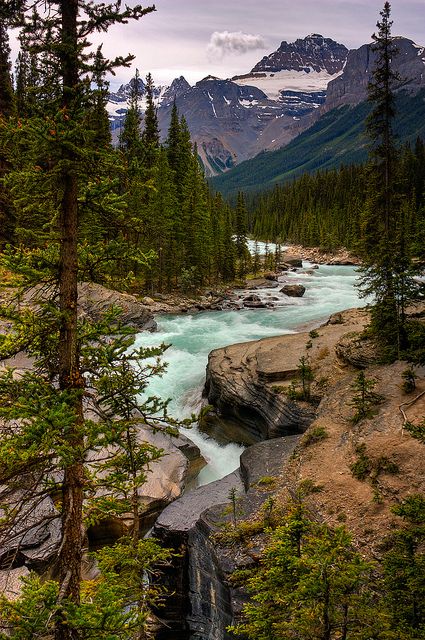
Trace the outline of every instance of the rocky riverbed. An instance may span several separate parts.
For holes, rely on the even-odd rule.
[[[181,557],[167,575],[167,584],[175,593],[162,616],[165,624],[158,632],[159,640],[225,640],[230,637],[225,628],[238,617],[246,595],[231,578],[235,569],[249,569],[259,561],[265,540],[264,530],[272,509],[279,521],[279,509],[303,487],[305,503],[314,517],[336,526],[344,522],[353,537],[353,543],[367,559],[379,557],[383,538],[397,525],[390,508],[409,494],[425,490],[425,463],[421,444],[403,431],[403,406],[408,419],[417,424],[425,415],[425,367],[416,367],[417,387],[410,395],[402,391],[402,374],[407,364],[377,365],[375,348],[361,335],[368,318],[367,311],[355,309],[335,314],[314,332],[283,336],[234,345],[213,351],[209,359],[206,391],[220,418],[231,418],[257,439],[272,438],[249,447],[242,455],[240,471],[185,496],[165,509],[155,524],[155,534],[167,544],[182,551]],[[376,383],[376,392],[380,399],[369,419],[353,424],[353,381],[361,369]],[[302,356],[307,357],[315,375],[310,389],[313,402],[288,400],[287,389],[297,375],[297,364]],[[350,467],[358,459],[359,451],[366,451],[371,465],[370,475],[360,479],[354,476]],[[237,491],[237,524],[233,523],[230,490]],[[424,308],[415,310],[417,318],[424,318]],[[391,463],[392,472],[386,471],[386,462]]]

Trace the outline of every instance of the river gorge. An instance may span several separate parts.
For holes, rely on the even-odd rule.
[[[181,497],[170,504],[157,519],[153,532],[165,546],[175,549],[179,555],[163,577],[166,587],[173,595],[158,613],[163,624],[157,633],[157,640],[223,640],[229,637],[226,629],[241,604],[240,594],[229,586],[228,575],[239,566],[231,554],[222,551],[214,542],[214,536],[223,521],[223,505],[229,501],[229,491],[236,491],[243,502],[245,513],[255,512],[265,495],[259,495],[255,485],[264,477],[278,476],[297,444],[301,433],[314,418],[314,413],[303,416],[296,405],[289,408],[295,428],[284,433],[285,437],[270,438],[283,432],[255,433],[253,438],[232,436],[217,440],[195,426],[182,432],[198,446],[207,464],[200,472],[195,483]],[[242,343],[287,334],[295,334],[317,327],[334,314],[345,309],[365,305],[355,285],[357,275],[355,267],[338,265],[313,265],[305,261],[302,268],[284,271],[272,287],[256,288],[255,293],[265,304],[272,304],[273,308],[209,311],[194,314],[162,315],[155,317],[159,329],[153,335],[144,332],[137,335],[137,346],[169,344],[163,358],[169,365],[162,378],[154,379],[149,387],[149,395],[171,398],[169,409],[171,414],[182,420],[197,412],[208,400],[203,397],[209,353],[217,348],[219,361],[227,358],[220,348],[237,343]],[[289,297],[280,291],[285,284],[303,284],[306,293],[301,297]],[[243,436],[249,436],[249,423],[258,420],[249,398],[246,404],[248,415]],[[239,300],[252,294],[252,288],[236,290]],[[282,410],[287,413],[289,403],[280,401]],[[253,446],[243,447],[242,443],[258,442]],[[343,333],[348,329],[344,326],[338,330]],[[236,363],[234,372],[241,369]],[[338,327],[329,327],[332,333]]]
[[[317,269],[311,269],[311,264],[303,262],[303,269],[286,273],[279,278],[279,285],[275,288],[258,289],[254,292],[263,300],[275,299],[273,308],[234,311],[207,311],[192,315],[164,315],[157,317],[158,331],[152,334],[145,332],[138,334],[136,346],[159,345],[163,343],[170,345],[163,357],[168,364],[167,371],[163,377],[152,380],[148,394],[171,399],[169,410],[171,415],[182,420],[200,409],[202,402],[202,392],[205,382],[205,371],[209,353],[214,349],[235,343],[250,341],[272,336],[294,333],[319,324],[335,312],[364,305],[355,286],[357,275],[355,267],[322,265]],[[200,431],[197,427],[183,431],[200,449],[208,464],[200,473],[198,480],[199,486],[214,481],[235,470],[239,465],[239,458],[243,448],[235,443],[220,444]],[[287,281],[301,283],[307,289],[303,298],[291,298],[279,292],[281,287]],[[242,297],[253,291],[239,290],[238,294]]]

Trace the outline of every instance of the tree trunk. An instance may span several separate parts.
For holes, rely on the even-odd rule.
[[[67,439],[67,443],[76,453],[74,460],[65,470],[62,491],[62,541],[57,564],[57,571],[60,588],[60,599],[68,598],[78,603],[80,595],[81,567],[83,536],[82,517],[84,478],[83,452],[84,446],[82,392],[84,382],[79,369],[78,337],[77,332],[77,279],[78,261],[77,250],[78,228],[78,183],[75,168],[76,157],[72,152],[64,148],[62,158],[64,168],[62,174],[63,194],[59,219],[60,233],[59,296],[61,317],[59,350],[59,381],[60,389],[70,391],[70,406],[75,415],[74,425],[63,437]],[[70,113],[70,123],[72,123],[79,82],[78,67],[77,26],[78,0],[61,0],[60,5],[62,24],[61,56],[63,85],[63,111]],[[66,640],[78,637],[63,621],[59,621],[55,635],[56,640]]]
[[[323,633],[322,640],[331,640],[331,633],[330,610],[330,585],[325,574],[323,578],[325,585],[324,583],[323,610]]]

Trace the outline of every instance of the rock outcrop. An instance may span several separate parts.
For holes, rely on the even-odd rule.
[[[323,370],[326,364],[334,361],[335,346],[344,334],[363,329],[366,314],[361,310],[352,310],[341,314],[337,324],[329,324],[320,328],[320,340],[311,340],[309,333],[300,333],[233,345],[212,351],[209,356],[205,393],[210,404],[214,406],[219,416],[235,420],[241,424],[250,437],[261,440],[304,432],[316,417],[316,406],[310,403],[293,400],[288,396],[287,391],[291,381],[296,379],[300,357],[306,356],[314,369],[319,364]],[[323,393],[318,380],[311,387],[317,403]]]
[[[141,530],[143,534],[149,530],[165,507],[180,497],[187,486],[191,484],[206,463],[200,452],[199,448],[185,436],[172,437],[159,431],[155,432],[141,425],[138,437],[140,442],[144,442],[163,451],[163,455],[158,460],[151,464],[146,476],[146,481],[139,487],[138,494],[140,508]],[[89,547],[96,548],[112,542],[128,531],[127,526],[131,524],[131,517],[124,514],[118,518],[112,518],[106,519],[89,529],[88,533]],[[91,461],[94,467],[97,459],[103,460],[107,458],[108,452],[101,449]]]
[[[264,72],[278,72],[284,70],[303,71],[314,72],[318,73],[324,70],[331,75],[335,74],[341,71],[347,58],[348,50],[345,46],[329,38],[325,38],[319,34],[312,34],[302,39],[298,39],[294,42],[290,43],[283,41],[277,50],[268,56],[263,57],[261,61],[254,66],[251,73]]]
[[[225,628],[233,622],[235,612],[239,611],[245,595],[229,583],[228,578],[235,569],[252,565],[252,558],[247,555],[237,556],[233,550],[217,544],[216,536],[230,517],[228,505],[230,489],[236,489],[238,497],[238,508],[246,517],[258,510],[269,494],[259,483],[264,476],[273,477],[281,474],[300,437],[296,436],[256,444],[246,450],[241,456],[241,469],[220,480],[200,488],[184,496],[167,507],[158,519],[154,528],[154,534],[165,545],[179,551],[180,555],[165,576],[167,585],[173,595],[168,600],[164,609],[158,612],[164,624],[157,634],[157,640],[226,640],[231,637]]]
[[[365,44],[358,49],[350,51],[342,74],[330,82],[328,86],[325,105],[319,109],[320,113],[324,113],[338,107],[345,105],[353,106],[367,99],[367,89],[376,65],[376,53],[372,51],[372,44]],[[394,71],[400,75],[397,90],[406,90],[410,93],[415,94],[425,87],[425,48],[417,45],[411,40],[403,37],[395,37],[395,41],[399,54],[394,57],[393,66]]]
[[[215,350],[209,354],[205,392],[209,403],[213,405],[221,416],[232,418],[243,424],[250,436],[258,440],[303,432],[315,417],[315,411],[309,404],[292,401],[285,394],[276,393],[272,386],[279,382],[288,381],[295,376],[299,360],[305,349],[305,340],[293,335],[286,337],[284,347],[280,347],[279,342],[273,338],[258,342],[243,343]]]
[[[80,318],[88,318],[95,321],[99,320],[111,307],[120,307],[119,319],[121,323],[139,330],[155,331],[157,326],[151,308],[139,301],[135,296],[109,289],[99,284],[83,282],[78,284],[78,309]],[[0,294],[0,303],[12,306],[19,304],[21,306],[34,307],[54,294],[54,289],[46,285],[38,285],[25,292],[22,298],[17,302],[16,297],[16,290],[11,289]],[[0,325],[0,332],[3,330]]]
[[[119,307],[121,310],[119,318],[123,324],[140,330],[155,331],[157,326],[151,311],[133,295],[122,293],[108,289],[99,284],[87,283],[80,283],[78,287],[78,301],[80,314],[94,320],[99,320],[111,306]]]

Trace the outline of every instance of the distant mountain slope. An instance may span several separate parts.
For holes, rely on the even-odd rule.
[[[355,107],[366,99],[367,87],[374,66],[375,58],[370,43],[350,52],[344,45],[316,33],[290,43],[283,41],[278,49],[258,62],[249,73],[226,80],[208,76],[192,87],[181,75],[170,86],[157,86],[154,96],[162,139],[167,135],[172,105],[175,99],[180,114],[186,118],[193,142],[197,143],[199,153],[208,176],[232,171],[236,165],[255,156],[261,152],[281,149],[327,113],[343,106]],[[425,87],[425,48],[406,38],[396,37],[399,54],[394,60],[394,66],[402,79],[399,87],[413,95]],[[348,125],[344,144],[348,148],[340,152],[337,139],[331,144],[332,130],[327,131],[326,154],[361,155],[362,144],[355,141],[356,113],[347,116],[340,114],[334,116],[337,129]],[[128,105],[128,100],[135,79],[128,84],[121,86],[117,92],[110,94],[107,107],[114,139],[117,143]],[[301,164],[307,171],[311,165],[327,165],[318,158],[301,158]],[[139,79],[140,106],[143,112],[146,102],[144,80]],[[326,127],[326,120],[318,126],[321,132]],[[312,143],[314,148],[320,148],[315,138]],[[352,117],[354,129],[349,125]],[[292,170],[297,171],[298,163]],[[297,141],[295,149],[300,149]]]
[[[264,152],[249,160],[242,163],[229,172],[211,179],[212,187],[230,198],[239,190],[250,191],[269,189],[276,183],[282,183],[306,172],[338,167],[342,164],[352,164],[366,160],[368,142],[364,132],[364,121],[370,109],[370,105],[364,101],[353,107],[346,105],[327,112],[312,126],[302,133],[285,147],[276,151]],[[400,143],[413,142],[419,136],[425,138],[425,89],[421,89],[417,94],[413,96],[406,91],[401,91],[397,97],[397,117],[395,127]]]
[[[240,162],[253,156],[265,149],[277,149],[286,144],[310,124],[310,116],[324,104],[328,83],[342,72],[349,50],[343,45],[317,34],[313,34],[292,43],[282,42],[278,49],[262,59],[248,74],[225,80],[208,76],[191,87],[183,77],[174,80],[170,87],[161,86],[156,89],[155,96],[162,139],[166,136],[169,124],[172,104],[175,98],[180,115],[186,118],[193,141],[197,144],[207,174],[212,175],[227,171]],[[135,79],[128,84],[121,86],[117,92],[110,94],[107,107],[116,142],[128,107],[128,99]],[[143,111],[145,104],[145,86],[140,78],[138,87]]]

